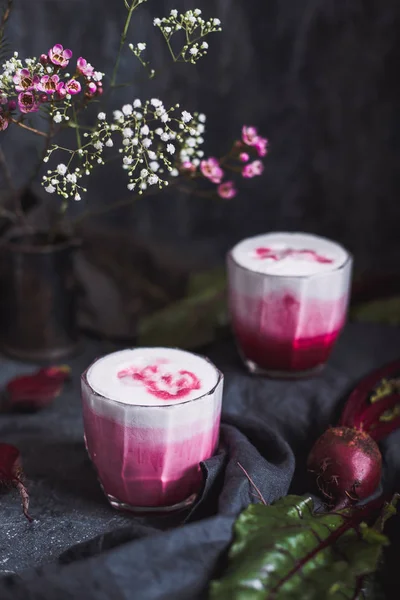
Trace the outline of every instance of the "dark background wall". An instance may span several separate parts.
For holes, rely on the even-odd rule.
[[[160,96],[166,103],[178,101],[189,110],[199,110],[208,114],[207,151],[212,154],[223,152],[230,140],[238,135],[242,123],[255,124],[271,140],[265,175],[244,185],[240,196],[227,203],[177,195],[149,198],[135,204],[134,208],[110,214],[106,219],[109,226],[128,229],[134,236],[161,241],[217,260],[240,237],[274,229],[307,230],[337,238],[355,253],[358,268],[396,268],[400,258],[399,227],[399,63],[400,6],[397,0],[180,0],[150,0],[139,8],[133,19],[128,40],[146,42],[159,76],[150,83],[136,60],[128,51],[122,59],[120,81],[133,80],[133,87],[113,94],[113,109],[136,97]],[[86,58],[96,67],[110,74],[125,14],[124,0],[16,0],[9,31],[10,42],[23,55],[38,55],[58,41]],[[223,21],[223,32],[210,37],[210,54],[196,66],[171,64],[159,32],[152,26],[153,17],[166,15],[172,9],[201,8],[205,16],[217,16]],[[125,180],[119,165],[114,163],[93,179],[87,201],[93,206],[125,197]],[[8,132],[7,151],[16,179],[24,179],[34,159],[36,139],[16,131]]]

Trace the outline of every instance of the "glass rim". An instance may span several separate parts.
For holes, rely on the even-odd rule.
[[[209,363],[217,373],[217,381],[211,389],[199,396],[197,396],[188,400],[179,401],[169,404],[131,404],[105,396],[93,389],[88,380],[87,375],[91,367],[100,360],[108,355],[101,356],[94,359],[81,375],[81,383],[83,382],[91,391],[96,397],[101,398],[110,403],[116,403],[125,407],[140,408],[154,408],[167,409],[191,403],[202,399],[213,394],[224,379],[224,375],[209,358],[203,355],[183,350],[183,352],[187,352]],[[171,350],[182,350],[182,349],[174,347],[165,347],[159,346],[155,347],[147,346],[142,349],[157,348]],[[136,350],[139,348],[127,348],[125,350]]]
[[[335,244],[342,249],[346,256],[344,262],[331,269],[317,273],[301,275],[289,275],[274,273],[267,273],[257,270],[251,269],[240,264],[233,256],[233,251],[237,245],[249,238],[245,238],[233,246],[227,253],[227,261],[230,261],[238,268],[245,271],[259,276],[277,279],[292,279],[296,280],[303,279],[308,279],[325,277],[331,274],[344,270],[347,266],[353,262],[353,255],[342,245],[328,238],[317,236],[323,239]],[[306,235],[312,235],[311,233]]]

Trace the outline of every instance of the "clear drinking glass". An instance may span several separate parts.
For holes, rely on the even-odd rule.
[[[162,377],[157,376],[163,385],[173,383],[177,396],[173,403],[166,403],[161,392],[153,405],[140,404],[140,389],[134,386],[143,382],[138,375],[133,383],[134,387],[124,391],[123,401],[101,394],[94,381],[89,383],[91,369],[104,358],[111,358],[120,369],[122,363],[118,356],[131,351],[116,352],[94,362],[82,376],[82,392],[85,441],[88,454],[97,471],[99,481],[106,496],[113,507],[141,512],[163,512],[175,510],[188,506],[194,501],[203,484],[203,479],[199,463],[211,457],[218,445],[223,384],[223,376],[209,360],[203,357],[177,350],[181,354],[193,359],[204,361],[214,374],[211,387],[199,391],[197,396],[187,399],[179,393],[191,375],[187,369],[165,371],[163,359],[158,362],[164,369]],[[165,349],[170,355],[174,350],[169,349],[143,348],[137,350],[146,355],[162,356]],[[154,377],[151,366],[141,370]],[[131,394],[132,403],[127,403],[126,393]],[[129,371],[129,366],[117,376]],[[136,394],[139,403],[134,402]],[[122,362],[127,365],[122,355]]]
[[[244,240],[234,247],[228,255],[229,303],[232,326],[241,356],[250,372],[275,377],[294,378],[313,375],[324,366],[345,323],[347,314],[352,264],[352,257],[343,247],[329,240],[306,234],[284,234],[276,233]],[[260,261],[243,259],[241,248],[259,254]],[[335,261],[318,254],[321,243],[336,256]],[[292,251],[290,268],[280,267],[278,262]],[[266,256],[277,272],[261,272],[267,268],[261,262]],[[318,266],[301,264],[307,260],[319,262]],[[297,267],[301,274],[286,275],[285,271],[295,271]],[[317,268],[318,272],[311,272],[313,267]]]

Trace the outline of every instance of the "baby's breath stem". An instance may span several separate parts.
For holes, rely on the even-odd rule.
[[[74,122],[76,126],[75,129],[76,133],[76,137],[78,149],[81,149],[82,145],[80,132],[79,125],[77,118],[77,114],[75,105],[73,103],[72,108],[73,112]]]
[[[112,75],[110,84],[113,89],[115,85],[118,73],[119,65],[122,51],[125,44],[129,27],[133,12],[138,6],[136,0],[132,0],[132,4],[128,10],[128,13],[120,40],[120,44],[115,63]]]

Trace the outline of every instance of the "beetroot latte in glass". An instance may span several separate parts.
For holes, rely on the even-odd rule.
[[[228,256],[229,296],[231,320],[239,349],[246,365],[251,372],[277,377],[295,377],[311,375],[323,367],[346,320],[352,263],[351,256],[341,245],[327,239],[303,233],[271,233],[243,240],[232,249]]]
[[[218,443],[223,383],[223,376],[208,359],[181,350],[165,348],[138,348],[116,352],[96,360],[82,376],[83,416],[87,451],[95,467],[102,487],[110,503],[116,508],[160,512],[178,509],[191,504],[202,486],[203,480],[199,463],[211,457],[215,451]]]

